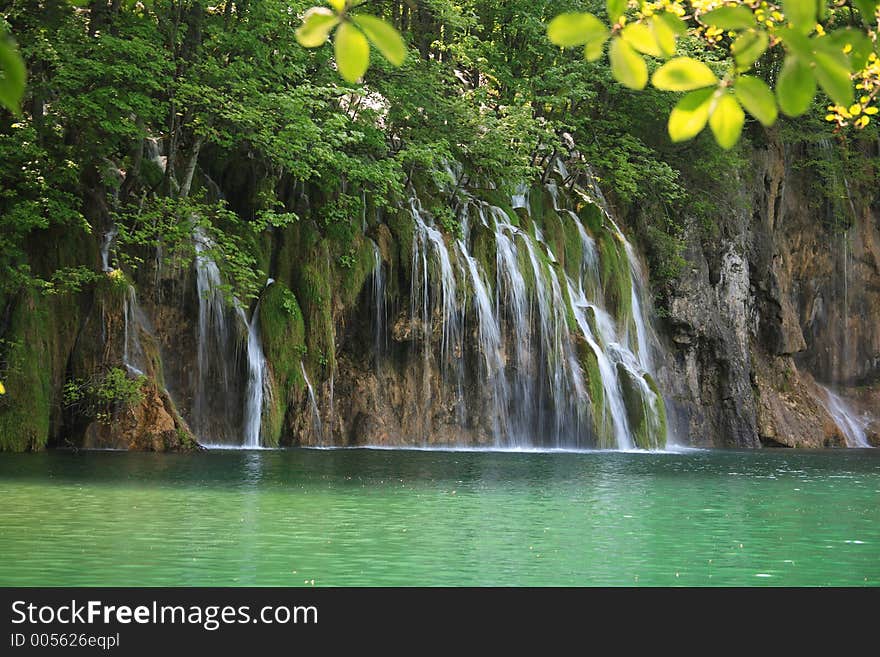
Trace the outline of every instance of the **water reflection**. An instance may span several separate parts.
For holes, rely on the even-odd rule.
[[[13,556],[0,564],[0,584],[167,585],[302,585],[314,579],[317,585],[501,584],[698,585],[876,585],[880,579],[880,462],[875,451],[622,453],[502,453],[348,450],[292,450],[164,455],[116,453],[53,453],[0,456],[0,552]]]

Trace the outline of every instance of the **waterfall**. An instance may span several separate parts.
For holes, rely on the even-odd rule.
[[[110,250],[118,234],[118,227],[114,224],[104,235],[101,248],[102,271],[107,272],[112,271],[113,268],[110,265]]]
[[[385,291],[386,284],[382,256],[379,246],[373,240],[372,244],[374,253],[374,267],[372,277],[372,295],[374,302],[372,321],[373,319],[374,344],[377,373],[386,347],[386,334],[385,330],[387,310],[386,306]]]
[[[831,416],[835,423],[844,435],[847,447],[854,448],[870,448],[865,430],[866,424],[846,403],[843,399],[827,388],[820,386],[825,397],[824,401],[820,396],[819,400]]]
[[[138,376],[144,376],[147,369],[147,361],[140,337],[140,331],[152,332],[148,321],[138,303],[134,286],[128,285],[123,306],[124,328],[123,363],[129,373]]]
[[[267,365],[262,346],[259,324],[259,303],[257,303],[248,326],[247,355],[248,377],[246,390],[244,418],[244,437],[243,446],[249,448],[258,448],[262,445],[260,438],[262,422],[263,401],[268,381],[267,374]]]
[[[308,377],[304,364],[301,361],[301,371],[307,388],[312,418],[312,425],[313,435],[316,437],[319,444],[323,444],[324,440],[323,429],[317,402],[314,389]]]
[[[246,406],[242,383],[239,366],[241,347],[246,346],[250,356],[249,324],[237,299],[232,299],[231,308],[223,291],[222,277],[218,266],[210,253],[214,245],[201,226],[196,226],[193,233],[195,251],[196,289],[198,304],[197,349],[197,367],[192,414],[194,431],[198,437],[212,444],[231,445],[240,444]],[[252,367],[256,371],[260,366],[248,357],[248,378]]]
[[[604,208],[582,192],[580,197],[601,209],[601,225],[588,228],[575,210],[566,207],[569,195],[552,180],[545,185],[556,216],[530,216],[527,188],[518,186],[507,208],[476,198],[461,188],[455,191],[460,229],[452,239],[439,229],[414,193],[408,205],[413,222],[411,301],[411,340],[422,365],[422,442],[428,442],[433,425],[430,410],[438,389],[431,387],[432,365],[440,371],[440,391],[449,390],[444,406],[455,404],[462,428],[465,417],[483,417],[493,445],[501,447],[547,446],[565,448],[597,446],[624,449],[652,447],[665,444],[665,407],[651,376],[655,338],[648,319],[647,283],[636,253]],[[619,261],[620,287],[627,290],[626,312],[614,317],[605,304],[601,274],[606,256]],[[482,262],[473,241],[484,234],[492,235],[495,249],[493,262]],[[463,361],[474,362],[476,381],[465,389]],[[373,293],[378,305],[381,274],[374,273]],[[599,252],[597,234],[602,237],[613,253]],[[383,325],[374,320],[378,346]],[[562,164],[555,165],[563,180],[569,177]],[[561,239],[566,240],[565,252],[554,252]],[[471,348],[476,352],[471,360],[464,352]],[[526,210],[524,214],[511,213],[514,207]]]

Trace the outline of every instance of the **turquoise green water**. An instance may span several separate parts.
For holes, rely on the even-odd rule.
[[[501,453],[356,450],[336,451],[297,450],[163,455],[103,452],[0,455],[0,585],[300,585],[459,585],[877,585],[880,581],[880,450],[641,453]]]

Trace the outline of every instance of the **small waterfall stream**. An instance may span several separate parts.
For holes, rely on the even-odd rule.
[[[261,428],[264,397],[267,391],[267,362],[263,351],[259,325],[259,303],[257,303],[248,326],[247,355],[248,375],[245,400],[244,423],[244,438],[243,445],[248,448],[259,448],[261,444]]]
[[[865,431],[866,424],[846,403],[843,399],[827,388],[820,386],[825,396],[824,400],[820,397],[819,399],[843,434],[848,448],[867,448],[871,447]]]
[[[197,357],[197,373],[193,409],[193,428],[200,440],[210,444],[256,448],[261,446],[261,430],[264,401],[271,392],[267,375],[268,367],[262,346],[259,322],[259,301],[256,305],[250,320],[238,299],[234,297],[229,300],[223,291],[223,283],[218,265],[210,254],[213,244],[202,228],[197,225],[193,234],[196,256],[196,291],[198,298]],[[242,354],[246,373],[243,377],[240,364]],[[272,284],[271,278],[267,283],[267,287]]]
[[[124,329],[123,362],[128,372],[136,376],[144,376],[148,368],[144,349],[140,337],[141,330],[152,335],[152,328],[138,302],[135,287],[130,284],[126,291],[123,307]]]
[[[314,389],[304,365],[301,361],[300,365],[303,378],[308,392],[308,396],[312,419],[312,430],[317,440],[317,444],[324,445],[324,433],[318,405]]]

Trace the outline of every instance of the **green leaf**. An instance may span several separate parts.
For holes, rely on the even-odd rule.
[[[669,61],[654,72],[651,83],[658,89],[669,91],[688,91],[716,84],[718,81],[716,76],[706,64],[688,57],[679,57]]]
[[[816,93],[816,82],[810,67],[794,55],[788,55],[784,62],[776,84],[776,94],[779,106],[783,113],[793,117],[798,116],[806,112]]]
[[[343,22],[336,33],[334,43],[337,66],[342,77],[347,81],[353,83],[358,81],[365,73],[369,65],[369,42],[363,33],[350,22]]]
[[[848,68],[842,65],[838,59],[824,52],[817,51],[814,56],[815,66],[814,72],[815,78],[825,93],[838,105],[848,106],[853,103],[854,97],[853,85]]]
[[[590,13],[563,13],[553,19],[548,26],[547,33],[549,40],[555,45],[562,47],[570,47],[593,43],[597,41],[604,42],[608,35],[609,30],[600,20]]]
[[[330,5],[338,12],[341,13],[345,8],[346,0],[327,0]]]
[[[584,56],[587,61],[593,62],[599,59],[603,55],[605,41],[607,40],[607,34],[604,38],[591,41],[584,46]]]
[[[848,28],[841,28],[827,35],[820,43],[824,42],[827,43],[838,51],[843,52],[845,48],[849,49],[848,57],[850,62],[851,70],[855,71],[863,68],[866,64],[870,55],[873,51],[873,43],[869,37],[860,29]]]
[[[404,62],[406,55],[406,46],[399,32],[390,24],[384,20],[371,15],[356,15],[352,17],[355,22],[389,62],[395,66],[399,66]]]
[[[300,45],[307,48],[314,48],[323,45],[327,40],[331,31],[339,22],[339,17],[326,7],[313,7],[305,13],[303,24],[295,31],[295,36]]]
[[[0,80],[0,105],[5,107],[16,116],[20,114],[20,105],[24,92],[27,75],[25,65],[13,41],[0,35],[0,72],[2,76]]]
[[[783,0],[782,4],[785,17],[791,22],[796,30],[803,34],[809,34],[815,27],[817,20],[817,0]]]
[[[750,9],[741,5],[735,6],[727,6],[719,8],[699,16],[699,20],[704,24],[717,27],[726,30],[733,30],[746,29],[754,27],[756,22],[754,15]]]
[[[662,20],[658,15],[651,18],[650,24],[654,38],[664,57],[670,57],[675,54],[676,46],[676,34],[666,21]]]
[[[808,38],[793,28],[781,28],[777,30],[777,34],[782,40],[789,52],[805,62],[811,61],[814,43]]]
[[[606,8],[609,19],[613,26],[617,22],[626,9],[628,4],[628,0],[607,0],[606,4]]]
[[[878,0],[853,0],[853,4],[860,12],[863,22],[868,26],[876,26],[876,12],[878,3]]]
[[[717,90],[710,88],[691,92],[682,97],[670,114],[668,125],[668,131],[672,142],[679,142],[688,140],[696,136],[704,127],[708,119],[713,97]]]
[[[778,114],[776,100],[771,90],[761,79],[750,76],[740,76],[737,80],[734,89],[734,94],[743,107],[763,125],[767,128],[776,121]]]
[[[745,115],[741,106],[732,94],[726,93],[719,99],[711,113],[709,120],[709,124],[717,142],[725,151],[731,148],[738,142],[744,123]]]
[[[663,57],[663,52],[655,37],[654,33],[648,25],[637,22],[626,25],[621,32],[621,37],[630,45],[638,51],[644,54],[656,57]]]
[[[618,82],[632,89],[639,90],[643,89],[647,83],[648,77],[647,65],[643,58],[625,41],[621,38],[614,38],[611,42],[609,57],[613,76]]]
[[[680,18],[676,15],[670,12],[664,12],[658,15],[659,19],[666,23],[675,34],[679,36],[684,36],[687,32],[687,24]]]
[[[769,44],[769,35],[763,30],[751,30],[741,33],[731,45],[731,52],[739,70],[748,70],[763,54],[766,51]]]

